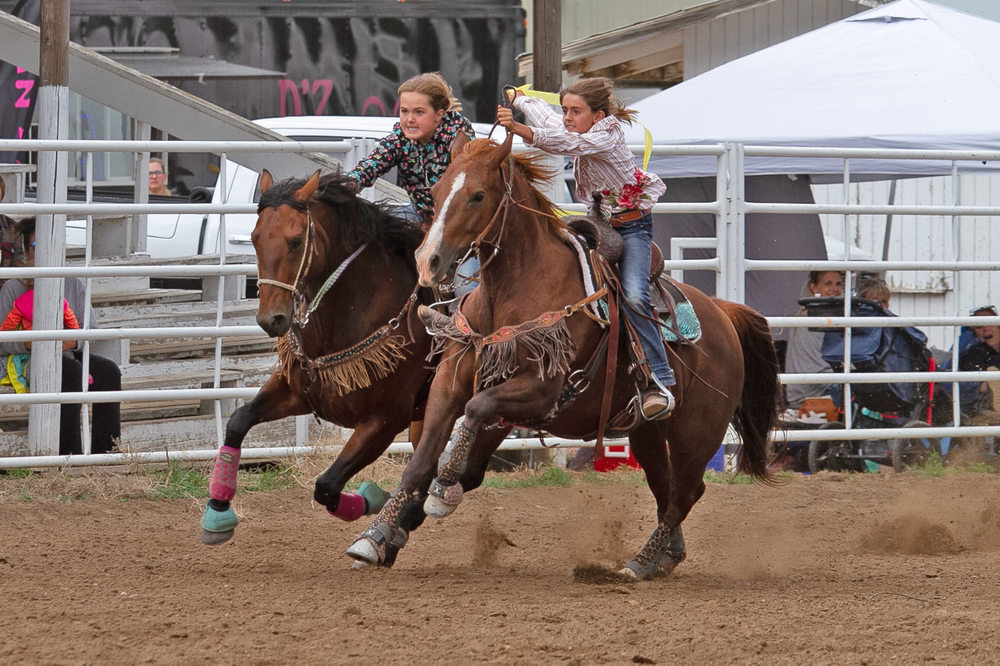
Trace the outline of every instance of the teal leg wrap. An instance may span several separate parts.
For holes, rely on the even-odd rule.
[[[358,493],[365,499],[366,504],[365,513],[370,515],[379,512],[388,500],[391,495],[379,487],[376,483],[369,481],[365,481],[360,485]]]
[[[206,505],[206,509],[200,521],[201,527],[208,532],[230,532],[238,525],[239,520],[231,506],[223,511],[219,511]]]

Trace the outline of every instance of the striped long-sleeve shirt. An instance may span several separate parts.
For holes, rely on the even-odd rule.
[[[537,98],[519,96],[514,101],[513,106],[523,112],[534,136],[530,145],[548,152],[572,156],[576,183],[576,193],[579,200],[589,204],[593,193],[600,192],[602,196],[602,208],[605,215],[636,209],[648,213],[667,188],[658,175],[640,170],[625,141],[625,136],[618,118],[612,116],[606,117],[597,122],[585,133],[571,132],[563,126],[562,117],[548,104]]]

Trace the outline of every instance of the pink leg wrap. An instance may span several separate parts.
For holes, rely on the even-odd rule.
[[[210,498],[228,502],[235,496],[237,485],[237,475],[241,450],[224,444],[220,449],[216,460],[209,486]]]
[[[339,502],[336,511],[327,510],[333,516],[348,522],[356,520],[365,514],[365,499],[361,495],[354,493],[341,493]]]

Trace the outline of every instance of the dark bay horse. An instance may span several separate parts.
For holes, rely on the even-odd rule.
[[[279,339],[279,365],[252,401],[236,410],[230,418],[210,484],[210,499],[202,520],[204,543],[220,543],[230,538],[238,521],[230,505],[235,489],[241,443],[252,426],[288,416],[310,414],[354,430],[339,456],[317,480],[313,497],[332,514],[349,521],[381,507],[384,497],[375,484],[363,485],[360,494],[341,492],[346,482],[361,469],[375,461],[412,419],[418,421],[432,368],[426,361],[430,338],[415,314],[418,296],[414,253],[423,233],[407,220],[391,215],[388,208],[357,197],[339,174],[276,183],[266,169],[261,176],[258,218],[252,237],[259,268],[258,324],[269,335]]]
[[[429,397],[422,440],[402,476],[401,485],[371,525],[347,551],[352,558],[380,564],[384,549],[421,501],[427,514],[443,517],[455,509],[465,491],[480,484],[492,443],[482,439],[483,428],[498,424],[543,424],[543,430],[565,438],[594,438],[603,399],[604,371],[572,400],[566,400],[568,379],[594,359],[607,364],[601,350],[602,326],[586,312],[588,299],[577,253],[567,242],[567,230],[534,184],[545,175],[531,156],[511,156],[510,136],[502,146],[485,139],[454,142],[451,168],[433,189],[436,217],[416,255],[421,285],[434,285],[450,279],[452,263],[473,248],[482,261],[481,282],[451,319],[424,311],[425,320],[444,338],[444,352]],[[722,443],[731,421],[740,437],[739,471],[770,482],[768,437],[775,420],[779,387],[777,357],[766,319],[746,306],[711,298],[691,287],[680,285],[700,319],[703,335],[695,344],[669,345],[677,380],[675,412],[667,421],[634,421],[628,438],[657,504],[658,523],[648,541],[620,573],[634,579],[669,573],[687,555],[680,525],[705,490],[703,476],[708,463]],[[611,414],[619,414],[636,392],[623,335],[618,350]],[[438,461],[457,418],[464,412],[465,419],[448,459],[438,471]]]

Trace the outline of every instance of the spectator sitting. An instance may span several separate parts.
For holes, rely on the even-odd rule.
[[[875,277],[861,279],[857,292],[857,297],[879,302],[884,310],[889,311],[889,301],[891,294],[887,284],[883,279]]]
[[[92,453],[109,452],[120,438],[120,402],[106,402],[93,404]],[[82,453],[80,422],[81,405],[66,403],[60,409],[59,453],[63,455]],[[82,390],[83,351],[77,348],[77,340],[63,341],[61,392],[78,392]],[[90,353],[89,363],[91,391],[121,391],[121,372],[112,360]],[[0,289],[0,312],[11,312],[19,298],[30,289],[29,280],[11,278]],[[33,267],[35,250],[35,217],[23,219],[17,227],[23,240],[25,264]],[[85,305],[85,287],[78,278],[65,278],[66,299],[70,311],[83,312]],[[31,342],[0,342],[0,353],[6,357],[11,355],[30,354]],[[92,311],[89,321],[90,327],[97,327]]]
[[[0,326],[0,330],[7,331],[32,329],[34,291],[30,287],[30,280],[25,280],[25,286],[30,288],[15,299],[13,305],[4,321]],[[28,384],[28,367],[29,353],[22,354],[11,354],[7,356],[0,384],[11,384],[17,393],[25,393],[29,391]],[[64,318],[63,325],[64,329],[80,329],[77,318],[64,298]],[[23,261],[14,263],[15,267],[19,263],[23,265]]]
[[[166,168],[163,159],[156,157],[150,157],[148,169],[149,187],[148,194],[160,196],[171,196],[175,193],[167,185],[167,177]]]
[[[990,325],[971,327],[976,341],[959,354],[959,371],[996,371],[1000,366],[1000,326]],[[963,404],[966,390],[971,394],[972,406],[971,413],[976,414],[987,412],[1000,412],[1000,381],[972,383],[969,390],[963,382]],[[973,309],[971,316],[997,316],[997,306],[990,305]]]
[[[806,328],[797,327],[790,330],[786,358],[786,373],[833,373],[832,367],[820,355],[825,332],[811,331]],[[842,389],[840,384],[787,384],[785,388],[788,408],[797,412],[808,397],[830,396],[838,409],[842,404]],[[806,295],[811,296],[830,297],[843,296],[843,275],[837,271],[810,271],[806,286]],[[800,311],[799,315],[805,315],[804,311]]]

